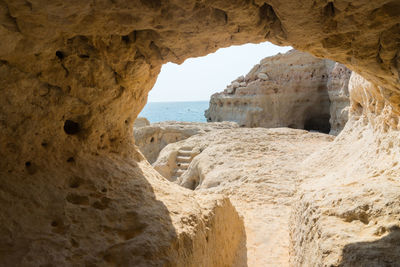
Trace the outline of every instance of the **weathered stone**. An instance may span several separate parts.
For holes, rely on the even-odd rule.
[[[202,135],[193,136],[188,139],[166,146],[162,151],[158,160],[154,163],[154,167],[169,179],[175,180],[184,187],[201,192],[225,194],[229,197],[239,213],[244,218],[247,242],[247,266],[289,266],[289,221],[291,209],[296,191],[296,184],[303,159],[314,152],[329,144],[333,136],[299,130],[283,128],[272,129],[256,128],[242,128],[228,130],[218,130]],[[177,177],[172,177],[179,169],[180,157],[181,153],[186,153],[189,165],[186,170]]]
[[[138,117],[135,121],[134,124],[134,128],[144,127],[145,126],[149,126],[150,124],[150,123],[146,118],[142,117]]]
[[[144,159],[132,142],[133,122],[143,107],[163,63],[169,62],[182,63],[186,58],[205,55],[223,47],[251,42],[256,43],[268,40],[281,45],[289,45],[345,64],[374,84],[380,90],[364,91],[373,102],[353,102],[350,115],[359,118],[360,124],[371,123],[372,134],[382,145],[400,139],[392,130],[398,129],[399,105],[399,2],[386,0],[368,1],[283,1],[134,1],[17,1],[5,0],[0,3],[0,161],[1,194],[0,199],[1,266],[32,266],[49,265],[64,266],[101,265],[136,266],[234,266],[245,249],[241,221],[228,200],[185,190],[165,180]],[[297,254],[311,258],[315,250],[295,250]],[[376,177],[384,182],[387,169],[379,168]],[[360,159],[363,164],[372,159],[360,154]],[[393,159],[400,155],[392,148]],[[359,145],[359,151],[370,148]],[[318,266],[325,263],[314,259]],[[376,150],[369,157],[376,158]],[[354,144],[343,142],[350,147]]]
[[[292,50],[287,53],[265,58],[246,75],[248,82],[242,87],[237,88],[234,95],[226,95],[220,92],[211,96],[209,109],[204,113],[208,121],[236,121],[240,126],[253,127],[287,127],[321,131],[328,133],[330,129],[329,119],[330,115],[330,102],[327,89],[328,76],[335,62],[316,58],[307,53]],[[260,71],[270,69],[270,77]],[[223,106],[217,104],[220,100]]]
[[[191,122],[184,122],[168,121],[166,122],[154,123],[147,126],[134,129],[134,133],[135,143],[146,158],[151,163],[155,162],[160,152],[166,145],[186,139],[193,135],[202,134],[219,129],[231,129],[239,127],[236,123],[232,122],[203,123]]]
[[[269,76],[265,73],[260,72],[260,73],[257,74],[257,77],[262,80],[266,80],[265,81],[269,79]]]
[[[327,87],[330,101],[330,126],[331,124],[330,134],[336,135],[340,133],[343,129],[348,120],[348,112],[350,107],[350,103],[348,87],[350,76],[352,72],[342,64],[336,63],[329,76]]]
[[[236,81],[235,81],[233,82],[232,83],[232,88],[235,89],[240,86],[240,83]]]
[[[242,75],[243,76],[240,76],[235,80],[240,83],[244,81],[244,76]]]

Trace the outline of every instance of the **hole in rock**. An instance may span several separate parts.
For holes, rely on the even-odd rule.
[[[67,160],[68,163],[73,163],[75,161],[74,158],[75,157],[69,157]]]
[[[32,175],[36,173],[37,169],[38,169],[37,166],[30,161],[26,161],[28,162],[25,162],[25,167],[28,173]]]
[[[58,59],[63,60],[65,57],[64,53],[60,51],[56,51],[56,53],[55,53],[57,58],[60,58]]]
[[[76,205],[88,205],[89,203],[89,198],[86,196],[75,194],[68,194],[66,198],[68,202],[69,202]]]
[[[124,43],[129,43],[130,41],[130,39],[128,35],[123,36],[121,37],[122,41],[126,42]]]
[[[70,135],[74,135],[79,133],[80,131],[80,127],[79,123],[75,122],[71,120],[66,120],[63,127],[66,134]]]
[[[329,133],[331,128],[330,123],[329,121],[330,117],[329,115],[317,115],[307,118],[304,124],[304,129],[310,131],[315,131],[325,133]]]
[[[83,179],[82,179],[78,177],[73,177],[69,182],[69,187],[72,188],[77,188],[83,183]]]

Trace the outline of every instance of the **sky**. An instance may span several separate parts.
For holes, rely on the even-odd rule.
[[[150,92],[148,98],[148,102],[163,102],[186,101],[209,101],[210,97],[213,93],[219,92],[225,89],[227,85],[241,75],[246,75],[254,65],[258,64],[261,59],[279,53],[284,53],[292,48],[290,47],[280,47],[267,42],[259,44],[248,44],[240,46],[233,46],[226,48],[222,48],[213,53],[203,57],[194,58],[190,58],[180,65],[169,63],[163,65],[161,72],[154,87]]]

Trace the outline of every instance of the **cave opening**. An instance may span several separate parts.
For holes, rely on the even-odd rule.
[[[304,123],[304,129],[308,131],[315,131],[323,133],[329,134],[330,130],[331,130],[331,126],[329,121],[330,117],[328,114],[319,114],[307,118]]]
[[[292,49],[292,47],[286,46],[278,46],[268,42],[256,44],[247,44],[222,48],[205,56],[189,58],[181,64],[167,63],[163,65],[159,74],[156,82],[148,96],[148,102],[142,110],[138,117],[146,117],[150,123],[155,123],[167,121],[198,122],[212,122],[212,118],[205,116],[204,112],[209,108],[212,95],[221,91],[236,78],[244,75],[264,58],[286,52]],[[233,103],[227,101],[226,106],[234,108]],[[218,104],[222,107],[224,104],[221,102]]]

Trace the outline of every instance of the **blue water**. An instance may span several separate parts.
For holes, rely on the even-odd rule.
[[[147,103],[143,110],[139,115],[139,117],[146,117],[151,123],[165,121],[176,121],[199,122],[206,122],[206,118],[204,116],[204,111],[209,107],[209,101],[197,101],[195,102],[151,102]]]

